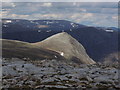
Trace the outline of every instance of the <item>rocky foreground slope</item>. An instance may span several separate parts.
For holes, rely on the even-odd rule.
[[[81,65],[68,63],[55,60],[38,60],[32,61],[34,60],[29,61],[25,61],[21,59],[15,58],[11,58],[13,59],[3,59],[3,66],[2,64],[3,72],[3,78],[2,82],[3,84],[3,88],[7,88],[20,89],[24,88],[27,89],[31,88],[44,90],[43,89],[50,90],[48,89],[56,90],[67,89],[69,90],[73,88],[77,88],[75,90],[85,89],[85,88],[89,90],[93,88],[96,90],[96,88],[106,88],[105,90],[109,88],[111,90],[119,90],[120,88],[119,75],[119,71],[120,71],[117,67],[113,65],[109,66],[103,64],[87,65]]]

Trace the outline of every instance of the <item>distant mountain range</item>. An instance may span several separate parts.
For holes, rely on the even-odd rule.
[[[12,19],[3,19],[2,22],[2,38],[5,39],[17,40],[27,42],[33,43],[41,41],[55,34],[62,32],[66,32],[69,34],[81,43],[85,48],[89,56],[93,59],[97,61],[101,61],[102,60],[107,56],[110,54],[118,52],[118,38],[119,31],[112,28],[106,28],[94,27],[90,27],[83,25],[82,25],[72,22],[64,20],[30,20]]]
[[[86,26],[82,25],[68,21],[64,20],[28,20],[14,19],[4,19],[2,20],[3,26],[2,24],[3,28],[3,33],[8,32],[14,32],[29,31],[35,31],[39,32],[43,31],[50,32],[54,30],[57,31],[64,31],[72,29],[85,27]],[[6,29],[9,28],[9,31]]]

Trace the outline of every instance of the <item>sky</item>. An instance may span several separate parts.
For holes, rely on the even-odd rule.
[[[2,18],[17,19],[26,19],[33,20],[48,19],[63,20],[67,20],[81,24],[91,26],[111,27],[117,27],[118,25],[118,3],[116,2],[81,2],[2,2]]]

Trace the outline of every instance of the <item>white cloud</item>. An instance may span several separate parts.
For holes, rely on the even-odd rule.
[[[79,9],[83,12],[86,12],[87,10],[83,8]]]
[[[33,14],[29,16],[29,19],[62,19],[63,15],[64,14],[54,14],[56,13],[50,14],[42,14],[36,13],[38,14]]]
[[[93,14],[91,13],[87,13],[82,17],[84,18],[88,18],[93,17]]]
[[[117,16],[117,9],[114,5],[113,3],[107,4],[109,3],[101,3],[103,4],[95,3],[49,3],[51,2],[32,3],[28,2],[30,3],[3,3],[3,9],[2,16],[5,18],[10,18],[33,19],[62,19],[71,21],[83,24],[92,25],[99,25],[103,26],[107,25],[116,26],[117,21],[115,20],[119,19],[115,16]],[[101,7],[105,5],[107,6],[103,8]],[[98,4],[99,7],[95,6]]]
[[[91,13],[73,13],[70,17],[71,19],[78,23],[85,20],[89,19],[93,17],[93,14]]]
[[[16,6],[15,3],[8,2],[4,3],[3,1],[2,6],[3,8],[8,7],[15,7]]]
[[[43,3],[43,5],[41,6],[50,7],[52,6],[52,3]]]
[[[73,2],[73,0],[4,0],[4,2]],[[83,0],[85,1],[81,0],[74,0],[74,2],[119,2],[119,0]]]
[[[117,20],[118,20],[118,16],[112,16],[112,19]]]
[[[23,15],[11,14],[11,17],[22,18],[26,18],[30,15]]]
[[[2,13],[2,17],[5,17],[6,18],[9,11],[3,11]]]
[[[7,12],[3,12],[5,13],[2,13],[2,18],[6,18],[7,15],[7,18],[12,18],[15,19],[13,18],[22,19],[20,18],[24,19],[28,19],[29,15],[22,15],[12,14],[8,14]]]

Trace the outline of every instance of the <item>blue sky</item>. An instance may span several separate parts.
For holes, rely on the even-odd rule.
[[[104,3],[106,2],[89,2],[91,3],[85,2],[75,2],[77,3],[69,2],[35,2],[15,2],[17,3],[11,2],[3,2],[2,5],[2,16],[3,18],[22,19],[28,19],[32,20],[39,19],[58,19],[67,20],[75,22],[86,25],[93,26],[98,26],[113,27],[117,27],[118,23],[118,3],[113,2],[109,3],[111,2]]]

